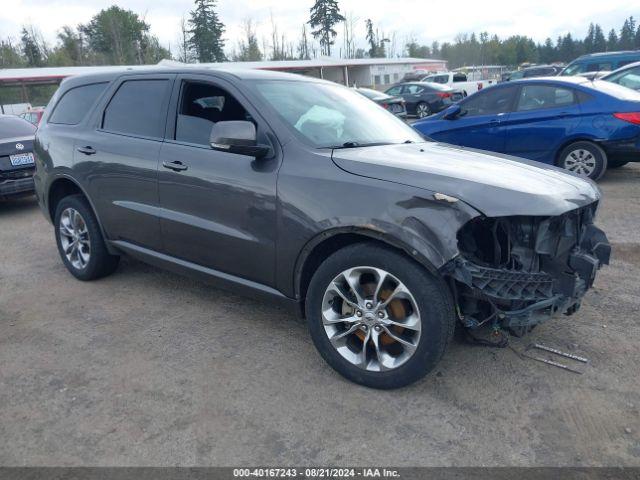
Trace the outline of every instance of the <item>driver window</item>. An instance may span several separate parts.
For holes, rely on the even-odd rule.
[[[202,145],[209,145],[209,141],[211,130],[214,124],[220,121],[241,120],[252,120],[250,116],[242,106],[234,97],[224,90],[211,84],[200,82],[185,81],[182,85],[176,123],[175,140]]]

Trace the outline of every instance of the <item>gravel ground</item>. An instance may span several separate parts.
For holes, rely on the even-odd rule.
[[[640,329],[637,315],[640,305],[640,164],[609,172],[600,184],[606,195],[598,218],[614,246],[613,264],[602,271],[578,315],[560,318],[541,326],[525,339],[513,339],[509,349],[487,349],[455,341],[435,373],[409,388],[386,392],[367,389],[345,381],[321,361],[308,336],[305,325],[288,312],[126,259],[113,276],[93,283],[81,283],[66,272],[57,254],[52,231],[32,198],[0,203],[0,242],[4,249],[0,265],[0,465],[291,465],[495,466],[499,465],[538,466],[640,466]],[[582,376],[517,355],[533,340],[590,358]]]

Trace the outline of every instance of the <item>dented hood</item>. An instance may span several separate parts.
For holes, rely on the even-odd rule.
[[[544,216],[558,215],[593,202],[601,198],[597,186],[592,182],[567,173],[558,168],[518,158],[471,149],[436,143],[429,142],[418,144],[387,145],[333,150],[333,160],[342,169],[353,174],[412,186],[456,197],[488,216],[502,216],[521,215]]]

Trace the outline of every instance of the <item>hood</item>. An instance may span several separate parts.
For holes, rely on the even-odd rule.
[[[554,216],[590,204],[600,198],[599,190],[594,183],[552,166],[508,156],[437,143],[428,142],[419,144],[388,145],[334,150],[332,159],[342,169],[353,174],[412,186],[456,197],[488,216],[509,216],[513,215]]]

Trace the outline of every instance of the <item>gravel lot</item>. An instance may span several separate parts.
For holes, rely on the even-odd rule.
[[[379,392],[348,383],[326,366],[314,349],[303,324],[288,312],[125,259],[114,276],[92,283],[81,283],[66,272],[57,254],[52,230],[32,198],[0,203],[0,243],[3,248],[0,264],[0,465],[8,465],[352,465],[437,466],[448,465],[640,466],[640,325],[640,164],[609,172],[600,184],[606,195],[598,218],[614,246],[613,265],[602,270],[579,314],[550,321],[522,340],[512,339],[512,349],[487,349],[455,341],[436,372],[417,384],[399,391]],[[533,340],[590,358],[584,374],[579,376],[517,355]]]

